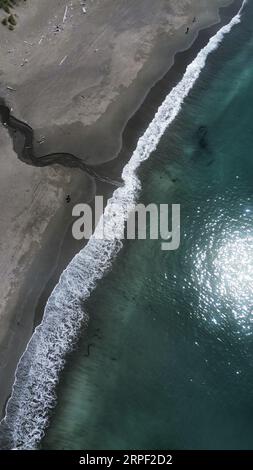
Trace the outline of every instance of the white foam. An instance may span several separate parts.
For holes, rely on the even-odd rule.
[[[98,280],[102,278],[120,249],[122,244],[112,235],[117,232],[119,227],[123,227],[128,215],[130,204],[135,204],[140,184],[136,171],[142,162],[149,158],[150,154],[155,150],[163,134],[179,112],[185,98],[189,93],[205,65],[208,55],[218,47],[226,34],[230,32],[233,26],[240,22],[240,16],[245,0],[239,12],[229,24],[221,28],[218,32],[199,53],[192,63],[188,66],[182,79],[171,91],[161,106],[144,134],[139,140],[136,148],[129,162],[124,168],[122,175],[124,186],[117,189],[108,203],[103,216],[106,227],[106,233],[111,233],[110,241],[100,240],[93,236],[84,249],[76,255],[61,276],[59,282],[48,300],[41,325],[37,327],[18,365],[11,398],[9,399],[5,418],[1,421],[1,436],[5,435],[8,440],[8,447],[18,449],[35,449],[41,441],[48,423],[49,411],[55,406],[56,400],[55,390],[60,372],[63,368],[65,355],[72,347],[81,329],[88,321],[87,315],[83,310],[83,303],[95,288]],[[111,209],[114,203],[126,209],[116,217],[110,217]],[[101,218],[96,230],[100,231],[103,223]]]

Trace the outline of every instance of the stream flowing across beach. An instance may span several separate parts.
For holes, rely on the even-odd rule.
[[[76,449],[189,448],[251,447],[253,373],[252,324],[253,241],[252,215],[253,211],[252,188],[253,164],[249,150],[252,146],[252,92],[251,59],[253,50],[252,17],[252,2],[248,2],[241,14],[237,15],[213,37],[188,67],[183,78],[167,97],[143,136],[122,174],[124,185],[115,191],[106,208],[104,218],[111,233],[124,224],[128,214],[126,209],[117,218],[109,217],[112,204],[117,201],[124,208],[138,199],[145,203],[180,203],[182,211],[182,239],[180,249],[174,252],[162,252],[160,241],[130,241],[122,244],[114,237],[109,241],[92,238],[84,249],[70,263],[48,301],[42,323],[36,330],[19,364],[12,395],[7,407],[7,415],[1,426],[1,439],[4,447],[33,449],[38,446],[48,423],[50,411],[58,400],[43,447]],[[81,330],[81,336],[74,352],[69,355],[60,383],[56,388],[65,357]]]

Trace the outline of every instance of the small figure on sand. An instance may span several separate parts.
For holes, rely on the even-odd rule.
[[[191,28],[187,27],[185,34],[188,34],[190,30],[190,29]]]
[[[196,17],[193,18],[193,23],[197,22],[196,21]]]
[[[66,198],[66,202],[69,203],[70,203],[71,199],[70,195],[67,195]]]

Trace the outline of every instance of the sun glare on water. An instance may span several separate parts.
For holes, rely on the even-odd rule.
[[[239,204],[237,207],[225,204],[212,214],[206,215],[204,227],[199,231],[197,241],[192,247],[190,256],[191,260],[191,285],[198,297],[198,309],[196,314],[209,323],[225,327],[228,322],[233,324],[237,334],[253,334],[253,234],[252,211],[243,204]]]
[[[222,243],[218,250],[213,263],[214,273],[218,283],[218,288],[220,295],[234,304],[233,313],[236,320],[241,323],[243,328],[249,328],[248,322],[253,323],[253,300],[252,296],[253,292],[253,234],[245,235],[236,233]]]

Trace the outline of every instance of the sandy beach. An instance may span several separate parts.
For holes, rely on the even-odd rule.
[[[168,71],[173,63],[176,52],[186,49],[191,45],[200,30],[219,21],[219,7],[232,3],[227,0],[138,0],[87,0],[85,14],[78,0],[67,1],[57,0],[30,0],[17,8],[18,22],[13,32],[0,24],[1,43],[0,58],[0,95],[12,110],[13,115],[26,122],[34,129],[36,155],[40,156],[55,152],[69,152],[77,156],[101,174],[105,171],[120,176],[117,156],[121,154],[123,133],[130,119],[140,107],[150,90]],[[1,277],[0,296],[0,406],[1,412],[10,393],[17,362],[25,347],[47,299],[61,272],[75,253],[82,248],[82,244],[74,241],[71,236],[72,210],[74,203],[93,201],[95,193],[108,195],[114,188],[105,183],[97,183],[88,175],[80,170],[57,165],[41,168],[28,165],[18,160],[7,130],[1,125],[0,132],[0,199],[1,203],[0,226],[0,267]],[[66,203],[67,194],[71,194],[71,204]]]

